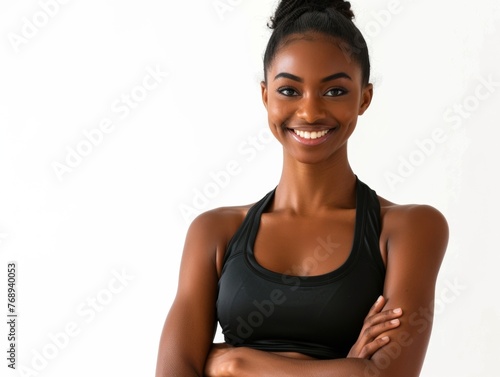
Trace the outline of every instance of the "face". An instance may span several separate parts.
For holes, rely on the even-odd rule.
[[[291,41],[279,49],[267,73],[267,83],[261,83],[263,101],[268,113],[268,120],[271,130],[283,147],[286,155],[305,163],[315,163],[332,160],[347,152],[347,140],[354,130],[359,116],[369,107],[373,92],[371,84],[363,85],[361,69],[358,63],[350,59],[331,38],[318,34],[312,34],[306,39],[291,35]]]

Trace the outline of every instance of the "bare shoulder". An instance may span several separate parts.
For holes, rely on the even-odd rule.
[[[217,235],[232,233],[231,230],[237,231],[236,230],[243,220],[252,204],[247,205],[220,207],[206,211],[197,216],[192,222],[189,228],[197,231]]]
[[[195,249],[202,250],[210,250],[214,252],[212,256],[217,267],[217,271],[219,276],[222,268],[222,263],[227,246],[230,240],[242,223],[248,211],[253,204],[221,207],[209,210],[197,216],[192,222],[189,227],[186,242],[191,243],[195,243],[200,246]]]
[[[408,249],[419,249],[419,253],[425,250],[437,254],[438,259],[442,258],[448,242],[449,234],[448,222],[442,212],[432,206],[424,204],[396,204],[391,202],[386,199],[379,197],[381,209],[382,225],[382,232],[381,236],[387,245],[403,242],[408,244]],[[410,244],[416,246],[410,248]]]
[[[432,206],[424,204],[396,204],[381,197],[379,197],[383,222],[390,228],[395,228],[400,231],[409,228],[416,230],[422,228],[432,227],[442,231],[447,234],[448,228],[448,224],[446,218],[439,210]]]

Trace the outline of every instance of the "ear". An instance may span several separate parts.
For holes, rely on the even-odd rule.
[[[361,98],[361,102],[359,110],[358,115],[362,115],[368,108],[370,104],[373,97],[373,86],[370,82],[362,89]]]
[[[268,102],[268,95],[267,86],[265,82],[263,81],[262,80],[260,84],[261,86],[261,91],[262,99],[263,103],[267,110]]]

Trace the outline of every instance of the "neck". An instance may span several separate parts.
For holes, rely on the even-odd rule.
[[[302,163],[285,154],[282,174],[276,190],[274,201],[273,210],[277,211],[284,210],[295,214],[310,215],[319,214],[323,211],[339,208],[355,208],[356,204],[355,188],[356,184],[356,177],[351,168],[347,159],[347,152],[333,161],[326,161],[315,164]]]

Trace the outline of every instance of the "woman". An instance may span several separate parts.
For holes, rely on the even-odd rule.
[[[264,79],[261,85],[263,102],[267,110],[270,129],[283,148],[283,169],[278,185],[263,198],[252,205],[214,209],[197,217],[189,228],[183,253],[177,294],[165,323],[158,354],[157,377],[172,376],[419,376],[431,332],[435,283],[448,241],[447,221],[439,211],[427,205],[398,205],[380,197],[353,173],[347,157],[347,143],[358,119],[370,105],[374,89],[369,82],[370,66],[366,43],[354,24],[350,3],[342,1],[283,1],[278,5],[270,26],[273,30],[264,58]],[[218,320],[225,336],[225,344],[212,344]]]

